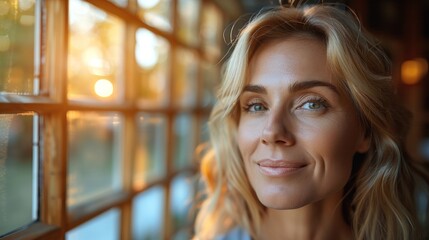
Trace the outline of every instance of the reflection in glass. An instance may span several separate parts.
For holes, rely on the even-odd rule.
[[[68,197],[67,201],[69,207],[82,203],[94,198],[102,196],[110,192],[120,189],[121,183],[121,170],[120,157],[122,147],[121,142],[121,138],[123,123],[122,117],[115,113],[74,112],[67,113],[68,123],[68,146],[69,150],[68,183]]]
[[[142,193],[134,198],[133,207],[132,214],[133,212],[133,239],[138,240],[142,239],[147,240],[157,240],[162,239],[163,224],[164,206],[164,188],[157,186],[159,187],[154,187]]]
[[[37,27],[36,11],[39,11],[34,0],[23,1],[11,0],[4,0],[0,2],[0,93],[9,93],[27,95],[36,94],[38,90],[37,82],[35,82],[35,55],[36,40],[35,31]]]
[[[206,62],[202,64],[202,76],[203,94],[202,98],[201,105],[205,107],[210,106],[208,107],[213,106],[216,100],[215,89],[217,89],[217,86],[220,81],[219,70],[216,64],[208,63]]]
[[[68,71],[68,98],[75,100],[85,100],[89,99],[102,100],[116,100],[120,97],[121,81],[120,77],[123,66],[123,52],[125,25],[122,20],[99,9],[88,3],[81,0],[70,0],[69,11],[69,40]],[[101,80],[111,83],[112,92],[108,94],[100,94],[97,90],[96,83]]]
[[[185,41],[194,45],[198,43],[199,21],[201,11],[200,10],[201,4],[200,0],[179,0],[178,3],[179,16],[178,33],[179,38]]]
[[[172,0],[137,0],[138,6],[138,16],[148,24],[154,27],[161,29],[165,31],[172,31]]]
[[[0,114],[0,212],[0,236],[31,223],[37,219],[38,205],[38,128],[38,116],[30,113],[24,114]]]
[[[195,193],[194,185],[191,176],[182,174],[178,176],[172,181],[170,191],[171,189],[171,200],[170,204],[172,217],[173,231],[175,233],[177,232],[175,239],[185,239],[186,232],[190,235],[192,228],[192,220],[193,216],[192,207],[192,203],[194,199],[194,191]],[[186,239],[190,239],[189,236]]]
[[[138,76],[138,94],[140,101],[146,106],[156,107],[166,104],[168,99],[168,88],[169,62],[169,55],[170,47],[169,42],[146,29],[140,28],[136,33],[135,59],[138,67],[135,75]]]
[[[135,162],[134,188],[137,190],[142,188],[147,183],[154,180],[159,179],[165,175],[166,162],[165,162],[167,146],[166,139],[166,118],[162,115],[139,114],[137,119],[138,129]]]
[[[174,159],[174,165],[176,169],[179,169],[190,166],[192,164],[193,156],[195,145],[195,141],[194,137],[195,129],[194,131],[195,126],[194,119],[190,115],[186,114],[181,114],[176,117],[174,124],[174,155],[173,153]]]
[[[70,231],[66,235],[66,240],[90,240],[94,239],[111,240],[120,240],[120,211],[117,209],[112,209],[89,221]]]
[[[202,45],[205,52],[207,56],[211,61],[217,61],[221,54],[221,49],[220,45],[222,37],[222,13],[212,4],[207,4],[203,9],[201,24],[201,35],[203,43]]]
[[[176,62],[173,87],[174,100],[173,103],[181,107],[190,107],[195,106],[196,100],[198,69],[198,62],[197,57],[195,53],[191,51],[183,49],[178,49],[176,53]]]

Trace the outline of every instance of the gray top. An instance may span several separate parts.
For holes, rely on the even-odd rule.
[[[223,235],[218,236],[215,240],[251,240],[251,238],[249,234],[244,230],[238,227],[237,227],[235,228],[234,228],[225,234]]]

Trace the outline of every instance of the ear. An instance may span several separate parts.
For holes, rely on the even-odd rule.
[[[367,133],[365,137],[364,135],[358,144],[357,147],[357,152],[360,153],[365,153],[369,150],[371,141],[368,135]]]

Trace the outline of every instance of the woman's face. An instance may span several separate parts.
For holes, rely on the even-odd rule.
[[[282,209],[298,208],[308,204],[339,195],[351,174],[353,156],[358,152],[362,153],[368,150],[369,144],[358,121],[355,111],[349,99],[341,94],[327,65],[326,58],[326,49],[322,43],[316,40],[299,38],[289,38],[281,40],[274,40],[262,45],[251,60],[249,68],[249,81],[240,97],[240,116],[237,139],[247,175],[253,188],[262,204],[269,208]]]

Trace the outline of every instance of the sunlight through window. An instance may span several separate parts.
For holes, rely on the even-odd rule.
[[[94,86],[94,90],[97,95],[101,97],[110,97],[113,93],[113,85],[109,80],[103,79],[97,80]]]

